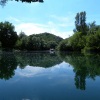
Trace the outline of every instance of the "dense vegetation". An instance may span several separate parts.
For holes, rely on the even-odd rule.
[[[2,49],[7,50],[12,50],[14,47],[18,37],[16,31],[15,33],[14,27],[11,23],[7,22],[3,22],[5,23],[1,22],[0,25],[0,40]]]
[[[36,34],[35,34],[28,36],[24,34],[26,33],[22,32],[18,35],[17,34],[14,29],[14,27],[11,23],[7,22],[1,22],[0,25],[0,41],[1,45],[0,45],[2,50],[14,50],[12,49],[22,50],[26,51],[26,50],[30,51],[34,51],[39,50],[37,51],[42,50],[49,50],[51,48],[55,49],[62,40],[63,39],[59,37],[49,33],[44,32],[46,33]]]
[[[64,40],[59,44],[58,49],[61,51],[93,51],[100,52],[100,25],[96,25],[95,21],[94,21],[91,23],[87,24],[86,21],[86,12],[80,12],[79,14],[78,12],[75,18],[75,29],[72,31],[74,31],[74,35]]]
[[[39,50],[37,51],[42,50],[49,50],[51,48],[55,49],[58,45],[60,41],[61,43],[62,39],[62,38],[59,37],[49,33],[34,34],[33,35],[27,36],[22,32],[21,32],[18,37],[17,43],[16,44],[15,49],[22,50],[34,51]]]
[[[75,19],[75,27],[73,36],[72,36],[68,38],[63,40],[62,38],[49,33],[47,33],[35,34],[28,36],[23,32],[21,32],[18,36],[14,29],[14,26],[9,22],[0,22],[0,47],[4,50],[10,50],[14,49],[28,51],[45,50],[49,50],[51,48],[56,49],[56,48],[60,51],[85,51],[100,52],[100,25],[96,25],[95,21],[94,21],[91,23],[86,23],[86,12],[79,12],[81,13],[77,13]]]

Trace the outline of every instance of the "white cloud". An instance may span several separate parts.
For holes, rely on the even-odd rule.
[[[32,21],[33,22],[28,22],[28,23],[23,20],[18,19],[10,16],[10,17],[5,20],[7,20],[11,22],[12,24],[13,22],[15,26],[15,30],[16,30],[18,34],[22,31],[25,32],[26,35],[37,34],[47,32],[51,33],[57,36],[59,36],[65,39],[66,38],[72,35],[73,33],[73,31],[69,30],[69,27],[72,27],[73,25],[72,21],[71,23],[70,20],[67,18],[63,17],[59,17],[52,15],[52,18],[57,19],[57,22],[54,21],[56,20],[49,21],[45,24],[35,23]]]
[[[48,31],[48,27],[45,25],[40,24],[28,23],[20,23],[22,24],[17,24],[16,26],[16,30],[18,33],[22,31],[25,32],[26,35],[30,35],[36,33],[36,34]]]
[[[73,35],[73,31],[67,31],[63,32],[56,29],[51,29],[51,33],[53,33],[58,36],[62,37],[63,39],[68,38],[68,37]]]
[[[51,22],[47,22],[49,23],[45,25],[43,24],[29,23],[23,23],[15,25],[16,28],[15,29],[19,34],[21,31],[25,32],[26,35],[30,35],[35,33],[36,34],[47,32],[54,34],[63,38],[66,38],[72,35],[73,33],[73,31],[61,31],[59,28],[59,24],[58,27],[55,23]]]
[[[71,65],[69,63],[63,62],[54,66],[52,66],[49,68],[38,67],[37,65],[37,67],[33,66],[28,66],[24,68],[26,69],[21,70],[23,69],[18,68],[15,73],[20,76],[25,77],[31,77],[41,75],[46,75],[50,73],[50,74],[53,73],[58,72],[59,74],[59,71],[63,71],[62,70],[67,72],[68,71],[73,69]]]
[[[18,71],[17,69],[16,72],[19,76],[28,77],[35,76],[33,75],[39,74],[43,72],[45,68],[40,67],[36,67],[28,66],[23,70],[19,68],[18,67]]]

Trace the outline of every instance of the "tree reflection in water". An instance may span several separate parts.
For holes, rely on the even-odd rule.
[[[15,57],[13,53],[4,53],[0,54],[0,78],[3,79],[7,80],[11,78],[13,78],[11,77],[15,74],[14,71],[17,67],[17,62]]]
[[[99,54],[95,55],[97,54],[92,54],[86,55],[75,53],[66,53],[66,54],[64,53],[62,54],[60,54],[62,59],[66,62],[70,64],[72,67],[73,65],[74,70],[73,71],[75,72],[75,76],[74,81],[75,79],[75,85],[77,89],[85,90],[86,88],[86,78],[90,78],[94,80],[95,80],[96,75],[97,76],[100,76],[100,56]]]
[[[75,53],[60,53],[56,54],[42,53],[1,53],[0,56],[0,78],[3,79],[7,80],[13,77],[15,73],[14,73],[18,65],[20,67],[18,68],[24,69],[27,65],[35,67],[42,67],[46,68],[51,67],[57,64],[59,64],[63,61],[65,61],[65,62],[70,64],[73,68],[73,70],[75,74],[75,79],[74,77],[75,83],[75,85],[77,89],[85,90],[86,88],[86,78],[90,78],[94,80],[96,76],[100,76],[100,55],[86,55]]]
[[[7,81],[10,77],[11,79],[14,74],[15,74],[14,72],[18,65],[20,67],[18,68],[24,69],[27,65],[35,67],[42,67],[46,68],[51,67],[57,64],[60,64],[62,61],[58,58],[56,54],[42,53],[10,53],[12,52],[8,53],[7,52],[5,53],[1,53],[0,56],[0,78],[2,79],[6,79]]]

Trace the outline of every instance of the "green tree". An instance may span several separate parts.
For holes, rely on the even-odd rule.
[[[51,48],[55,49],[57,45],[56,41],[49,41],[48,45],[49,43],[49,48]]]
[[[69,39],[71,40],[69,40],[72,47],[74,51],[81,51],[81,48],[82,50],[85,46],[86,42],[85,36],[83,36],[81,32],[77,32]]]
[[[71,39],[69,38],[62,40],[57,47],[57,50],[64,51],[72,51],[72,47],[69,40]]]
[[[95,34],[100,28],[100,26],[95,24],[97,23],[94,21],[93,22],[88,24],[88,35]]]
[[[33,50],[39,50],[40,48],[40,44],[41,46],[40,42],[40,38],[39,37],[31,36],[33,37],[29,36],[28,39],[27,45],[27,49],[32,51]]]
[[[76,29],[74,29],[78,32],[81,32],[85,34],[87,30],[86,19],[86,12],[85,11],[83,12],[77,13],[75,19],[75,25]]]
[[[20,32],[18,36],[18,37],[15,48],[21,50],[25,50],[26,49],[27,41],[27,34],[26,36],[24,32]]]
[[[86,41],[86,45],[84,49],[86,51],[91,51],[95,52],[93,51],[100,52],[100,31],[98,31],[94,34],[90,34],[92,35],[87,36]]]
[[[23,32],[21,31],[18,36],[20,40],[21,39],[23,39],[21,38],[28,36]]]
[[[60,41],[64,40],[63,39],[59,37],[49,33],[44,32],[46,33],[36,34],[30,35],[28,38],[28,43],[27,47],[28,45],[28,50],[49,50],[51,48],[56,48],[57,46],[60,42]]]
[[[14,47],[18,37],[16,31],[15,33],[14,26],[13,27],[12,23],[10,23],[6,21],[7,22],[2,23],[4,22],[0,22],[0,39],[2,48],[8,50],[12,50]]]
[[[41,38],[34,35],[30,35],[28,38],[27,45],[27,50],[31,51],[38,50],[44,50],[44,48],[45,48],[43,39],[41,39]]]
[[[14,0],[18,2],[20,2],[18,1],[30,3],[35,2],[41,2],[42,4],[43,0]],[[4,6],[7,2],[8,1],[13,1],[11,0],[0,0],[0,5]]]

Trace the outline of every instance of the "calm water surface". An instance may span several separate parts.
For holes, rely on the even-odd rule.
[[[100,100],[100,55],[94,54],[96,55],[89,55],[62,53],[55,54],[43,53],[15,53],[17,54],[11,53],[1,53],[0,56],[0,100]]]

